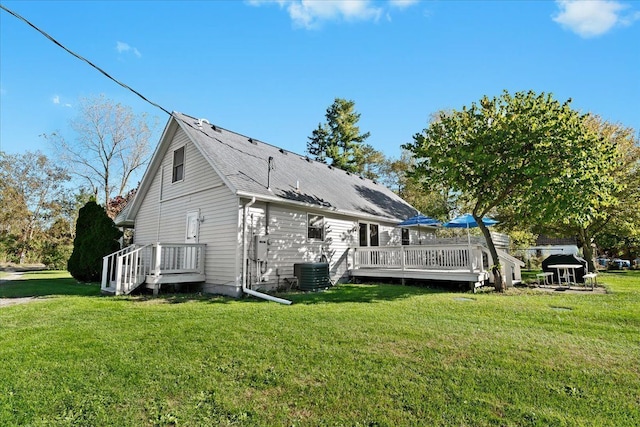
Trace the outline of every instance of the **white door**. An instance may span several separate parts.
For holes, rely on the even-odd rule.
[[[199,211],[192,211],[187,213],[186,222],[186,232],[185,243],[190,244],[195,244],[199,242],[199,219],[200,215]],[[185,247],[185,269],[197,269],[197,247]]]

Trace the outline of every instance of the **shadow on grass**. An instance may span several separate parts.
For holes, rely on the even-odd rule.
[[[417,286],[410,286],[391,284],[341,284],[326,290],[315,292],[292,292],[275,295],[298,304],[345,303],[370,303],[378,301],[389,301],[406,298],[417,295],[451,292],[450,290]],[[83,296],[92,297],[101,296],[100,285],[96,283],[80,283],[69,277],[51,277],[51,273],[44,272],[30,273],[30,277],[0,283],[0,298],[16,298],[54,296]],[[194,288],[185,287],[185,292],[160,292],[158,296],[153,296],[150,290],[141,289],[128,296],[114,297],[107,297],[133,303],[156,303],[179,304],[196,302],[214,304],[243,303],[269,303],[269,301],[247,296],[239,299],[200,293]]]
[[[327,290],[315,292],[283,294],[278,296],[292,300],[294,303],[303,304],[336,303],[354,302],[361,303],[370,303],[380,301],[389,301],[407,298],[411,296],[446,292],[445,290],[424,287],[388,284],[340,284]]]
[[[35,297],[61,295],[72,296],[100,296],[100,285],[93,283],[78,283],[74,278],[30,278],[28,279],[23,279],[7,281],[0,284],[0,298],[14,298]]]

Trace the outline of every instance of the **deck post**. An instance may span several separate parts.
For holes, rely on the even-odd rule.
[[[116,269],[116,295],[120,295],[123,293],[122,290],[122,271],[123,263],[122,256],[117,256]]]
[[[472,251],[472,249],[470,245],[467,250],[468,252],[468,259],[470,272],[473,272],[474,270],[474,259],[475,251]]]
[[[153,267],[152,274],[157,277],[160,275],[161,263],[161,249],[162,251],[161,244],[158,242],[153,245],[155,250]]]
[[[406,253],[404,246],[401,246],[401,264],[402,276],[401,281],[402,285],[405,285],[405,267],[406,263],[405,259]]]
[[[107,284],[109,273],[109,261],[110,255],[103,257],[102,279],[101,282],[101,289],[105,289],[108,287]]]

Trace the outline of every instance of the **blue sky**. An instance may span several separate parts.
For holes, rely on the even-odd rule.
[[[18,13],[68,47],[165,108],[208,119],[211,123],[302,154],[310,133],[324,119],[325,109],[338,97],[354,100],[361,117],[360,130],[372,133],[367,142],[390,157],[399,157],[400,147],[427,126],[430,114],[441,109],[458,109],[486,95],[499,95],[503,90],[549,92],[562,101],[572,97],[574,108],[640,130],[640,2],[620,1],[342,1],[201,1],[197,2],[1,1],[2,5]],[[58,131],[71,140],[68,121],[76,116],[79,97],[102,95],[159,119],[154,146],[168,117],[52,43],[23,22],[0,9],[0,149],[10,153],[40,150],[51,155],[50,144],[38,135]]]

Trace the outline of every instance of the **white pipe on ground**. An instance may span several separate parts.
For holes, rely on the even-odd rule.
[[[243,254],[242,277],[242,291],[247,294],[267,300],[276,302],[287,305],[291,305],[292,301],[276,297],[246,288],[246,269],[248,257],[247,230],[247,220],[249,207],[255,203],[256,199],[253,196],[252,199],[244,205],[243,210]]]

